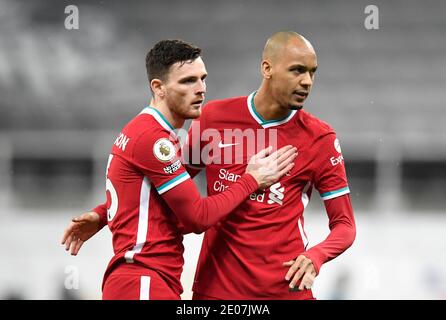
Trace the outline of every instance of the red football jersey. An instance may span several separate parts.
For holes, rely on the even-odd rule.
[[[207,189],[209,196],[223,191],[240,177],[250,156],[264,146],[276,144],[277,149],[289,144],[297,147],[298,154],[293,169],[275,184],[263,192],[256,191],[226,219],[206,231],[199,258],[193,289],[196,294],[222,299],[299,299],[312,298],[311,290],[291,292],[288,287],[289,281],[284,280],[287,269],[281,263],[294,259],[301,254],[306,254],[313,262],[318,273],[321,264],[346,249],[341,236],[329,245],[328,253],[323,247],[309,249],[307,237],[305,233],[303,212],[310,199],[312,188],[316,188],[324,200],[332,199],[349,193],[349,189],[339,142],[331,127],[304,110],[293,110],[284,119],[265,121],[253,106],[255,92],[248,96],[209,102],[203,109],[201,117],[193,122],[189,132],[189,144],[192,146],[188,158],[193,165],[206,165]],[[354,225],[353,217],[340,217]],[[198,154],[202,155],[199,162],[193,157]]]
[[[244,174],[240,180],[225,192],[212,197],[202,199],[199,193],[182,163],[179,142],[173,128],[157,109],[147,107],[124,127],[113,145],[107,166],[106,179],[107,202],[93,210],[100,214],[102,227],[107,222],[113,236],[113,246],[115,255],[108,265],[104,278],[104,283],[112,271],[121,266],[126,270],[125,263],[133,264],[132,271],[144,273],[147,268],[155,271],[179,296],[182,291],[180,280],[183,263],[183,233],[192,232],[202,232],[228,214],[258,188],[257,181],[249,174]]]
[[[160,195],[188,179],[188,175],[181,163],[177,151],[175,138],[172,127],[157,110],[147,107],[143,112],[128,123],[118,136],[112,148],[107,167],[107,179],[106,183],[107,197],[107,211],[108,225],[113,235],[113,246],[115,255],[110,262],[106,272],[106,276],[124,258],[127,263],[137,263],[158,271],[163,278],[178,292],[183,292],[179,280],[182,270],[183,262],[182,228],[177,218],[163,200]]]

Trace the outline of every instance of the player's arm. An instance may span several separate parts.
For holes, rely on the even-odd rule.
[[[264,149],[251,158],[244,175],[223,192],[206,198],[202,198],[195,185],[186,172],[156,187],[158,192],[176,215],[185,228],[196,233],[201,233],[228,215],[248,197],[253,192],[259,188],[265,188],[276,182],[277,180],[292,168],[295,155],[295,149],[291,146],[287,146],[270,154],[271,148]]]
[[[290,287],[293,289],[302,277],[302,280],[299,286],[299,290],[307,289],[311,288],[316,276],[319,272],[322,264],[335,258],[352,245],[356,235],[356,230],[354,216],[349,194],[346,194],[335,198],[327,200],[324,202],[329,220],[330,233],[325,240],[301,254],[297,259],[286,262],[283,266],[290,267],[286,275],[285,279],[290,282]]]
[[[346,250],[353,244],[356,234],[356,229],[353,211],[349,194],[347,194],[325,201],[325,206],[327,214],[329,218],[329,226],[330,232],[326,239],[322,242],[306,251],[304,255],[313,261],[317,273],[318,273],[322,264],[335,258]]]
[[[319,191],[324,202],[329,221],[329,226],[330,232],[325,240],[302,253],[296,260],[289,261],[283,264],[289,268],[285,278],[290,281],[290,287],[293,288],[301,278],[302,280],[299,286],[300,290],[311,287],[315,277],[319,272],[322,265],[338,256],[353,244],[356,234],[356,229],[353,211],[350,200],[349,193],[349,189],[342,155],[339,143],[334,133],[330,133],[323,137],[318,141],[316,146],[319,150],[317,158],[313,162],[316,166],[314,177],[315,186]]]
[[[202,199],[190,177],[176,157],[166,162],[162,162],[150,151],[157,150],[165,141],[166,145],[162,148],[163,152],[167,152],[166,146],[170,145],[166,135],[155,142],[152,135],[143,135],[135,151],[135,159],[139,159],[138,163],[139,167],[155,186],[161,195],[165,193],[165,199],[174,211],[186,229],[195,232],[202,232],[228,214],[245,199],[251,193],[259,187],[264,188],[274,183],[282,176],[291,169],[295,155],[295,149],[290,146],[285,147],[270,154],[271,149],[264,150],[253,156],[247,168],[247,174],[229,188],[229,192]],[[93,212],[88,212],[74,219],[65,231],[62,242],[66,247],[66,251],[70,250],[72,255],[76,255],[84,242],[100,230],[107,222],[107,214],[106,205],[102,204],[93,209]],[[182,189],[177,186],[186,182]],[[166,192],[173,189],[179,189],[174,192]],[[162,154],[157,156],[162,158]]]
[[[170,161],[162,163],[153,156],[152,152],[155,142],[152,135],[147,134],[143,134],[140,138],[137,148],[135,148],[135,156],[140,162],[140,166],[144,172],[154,183],[158,183],[162,193],[185,178],[184,166],[180,165],[180,161]],[[84,242],[90,238],[107,224],[107,208],[105,202],[92,210],[72,219],[65,231],[61,242],[72,255],[77,255]],[[195,192],[191,193],[191,189],[196,192],[195,184],[191,186],[180,195],[177,195],[178,199],[171,200],[170,203],[173,207],[177,202],[183,206],[175,209],[181,217],[184,209],[200,203]],[[195,146],[200,155],[200,123],[198,120],[193,122],[191,127],[186,145],[187,150],[192,147],[192,142],[199,144]],[[191,156],[186,163],[193,160],[197,162],[196,166],[192,165],[187,167],[187,170],[192,177],[199,173],[202,163]],[[246,189],[252,189],[253,181],[249,177],[243,179],[239,184]],[[210,210],[220,210],[221,204],[221,200],[215,199],[215,209],[211,202]],[[210,206],[206,204],[200,211],[202,216],[207,214],[206,209]],[[190,232],[198,228],[185,225],[185,232]],[[170,136],[165,134],[162,136],[168,140]],[[234,187],[236,191],[241,186],[238,185]],[[236,193],[237,197],[245,193]],[[188,199],[181,199],[188,194]],[[171,197],[172,193],[168,193],[167,197]],[[186,155],[193,154],[187,151]],[[192,204],[187,202],[192,200]],[[185,185],[189,185],[190,181]]]

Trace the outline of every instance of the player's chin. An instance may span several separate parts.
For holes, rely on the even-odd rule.
[[[187,118],[191,119],[195,119],[199,117],[201,114],[201,106],[197,108],[198,107],[192,106],[192,108],[188,111],[187,116]]]
[[[294,102],[290,104],[289,107],[292,110],[299,110],[303,108],[303,100],[302,102],[298,102],[292,101]]]

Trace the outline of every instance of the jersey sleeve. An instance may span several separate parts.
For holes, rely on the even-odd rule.
[[[345,195],[330,199],[324,202],[329,220],[329,226],[330,232],[326,239],[320,243],[304,252],[303,255],[311,260],[315,269],[318,274],[322,265],[338,256],[351,246],[356,236],[356,228],[354,216],[349,194],[345,194]]]
[[[98,214],[100,218],[99,225],[99,230],[102,229],[106,224],[107,226],[107,208],[106,203],[103,203],[92,209],[92,211]]]
[[[181,161],[181,156],[177,141],[166,131],[159,131],[154,134],[153,131],[147,131],[138,138],[133,151],[133,161],[143,173],[153,184],[160,195],[175,187],[190,178]]]
[[[181,162],[177,140],[166,131],[156,130],[147,130],[139,136],[135,144],[132,154],[132,162],[142,174],[148,177],[155,187],[158,193],[162,194],[189,179],[191,178]],[[96,206],[92,211],[96,212],[100,217],[100,226],[101,228],[107,224],[107,210],[106,203]]]
[[[142,172],[149,178],[165,201],[187,230],[191,230],[196,233],[201,233],[230,213],[258,188],[258,183],[251,174],[244,174],[238,181],[234,183],[223,193],[205,198],[202,198],[181,161],[181,155],[176,141],[169,140],[169,134],[164,131],[160,134],[146,133],[140,137],[135,145],[133,157],[134,161]]]
[[[315,166],[314,175],[314,183],[315,187],[319,192],[324,201],[341,196],[350,192],[347,180],[343,157],[339,141],[334,133],[332,132],[320,138],[316,143],[316,155],[313,162]]]
[[[162,197],[175,214],[186,229],[196,233],[203,232],[227,216],[249,196],[253,192],[258,188],[258,184],[251,174],[245,174],[228,188],[224,192],[204,198],[202,198],[193,181],[189,179],[175,188],[163,194]]]

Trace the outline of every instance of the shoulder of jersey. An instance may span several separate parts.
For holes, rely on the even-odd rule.
[[[146,134],[153,134],[157,135],[164,132],[170,134],[168,130],[161,126],[155,118],[149,114],[139,114],[134,118],[127,124],[126,129],[132,131],[135,138],[139,137]]]
[[[302,109],[300,111],[302,114],[301,118],[304,123],[305,127],[309,129],[315,136],[319,136],[331,133],[334,133],[334,129],[326,122],[318,118],[312,114],[307,111]]]
[[[211,112],[212,114],[217,113],[227,113],[228,109],[235,108],[239,108],[241,103],[246,103],[247,96],[241,96],[239,97],[234,97],[218,100],[211,100],[207,102],[203,108],[202,112],[208,114]]]

